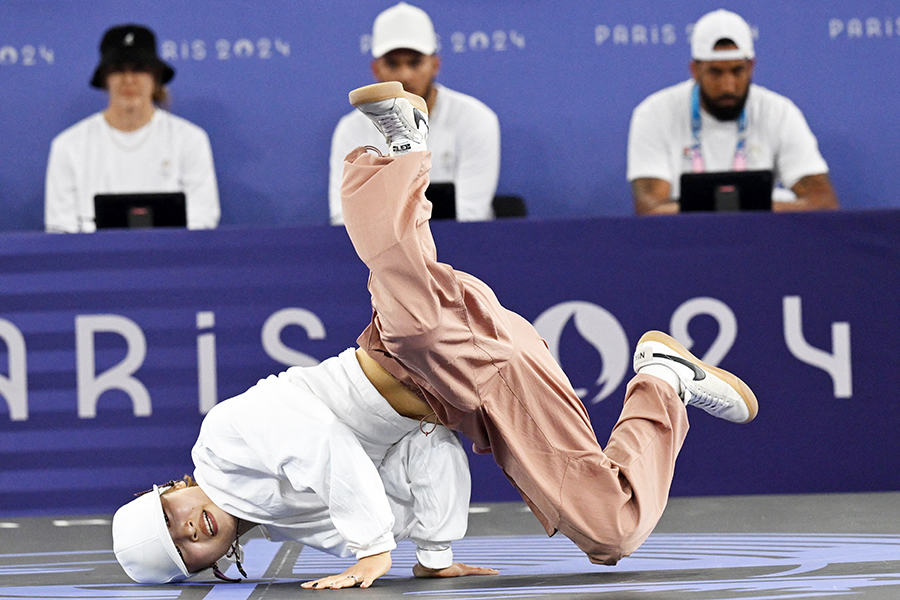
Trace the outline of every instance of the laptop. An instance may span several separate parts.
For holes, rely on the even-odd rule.
[[[144,193],[98,194],[94,196],[95,214],[96,229],[121,228],[187,227],[185,195],[182,191],[170,193]]]
[[[682,212],[713,211],[750,211],[754,210],[771,211],[774,178],[772,170],[755,170],[751,171],[738,171],[695,173],[683,173],[680,178],[681,190],[680,207]]]
[[[431,202],[433,207],[431,220],[436,220],[447,219],[456,220],[455,197],[455,185],[451,182],[447,183],[430,183],[428,187],[425,191],[426,198]]]

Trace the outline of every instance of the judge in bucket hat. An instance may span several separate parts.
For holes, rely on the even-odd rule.
[[[193,229],[216,228],[221,214],[217,183],[209,137],[202,128],[165,110],[169,97],[166,85],[174,78],[175,70],[158,56],[155,35],[148,27],[134,24],[116,25],[106,31],[100,43],[100,59],[90,80],[91,87],[107,91],[108,101],[105,109],[86,118],[64,131],[53,140],[47,168],[45,195],[45,230],[56,233],[94,232],[97,228],[93,203],[97,194],[146,193],[185,193],[186,227]],[[140,224],[147,226],[155,225],[151,206]]]
[[[110,28],[103,37],[100,46],[101,57],[89,84],[97,89],[107,89],[107,77],[110,73],[129,70],[153,74],[159,89],[154,93],[154,99],[158,104],[163,100],[165,85],[175,77],[175,70],[157,55],[156,35],[149,28],[139,25],[127,24]]]

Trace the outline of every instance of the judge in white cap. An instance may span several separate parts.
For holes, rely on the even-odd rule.
[[[680,176],[684,173],[720,171],[772,170],[777,184],[773,194],[773,211],[794,211],[838,208],[838,202],[828,176],[828,166],[819,151],[817,141],[799,108],[787,98],[752,82],[756,59],[753,30],[741,16],[720,8],[705,15],[694,24],[691,35],[691,79],[652,94],[637,106],[633,113],[629,132],[627,177],[631,185],[636,214],[672,214],[680,211]]]
[[[422,9],[401,1],[380,13],[374,20],[371,35],[372,73],[378,82],[400,81],[406,91],[426,99],[429,117],[428,147],[432,154],[432,167],[430,174],[432,184],[452,184],[453,188],[445,202],[435,206],[432,219],[445,218],[461,221],[478,221],[494,219],[493,202],[499,178],[500,162],[500,127],[497,115],[480,100],[436,83],[441,66],[438,39],[431,18]],[[344,157],[359,145],[370,145],[387,152],[382,135],[361,112],[355,110],[342,118],[333,133],[330,160],[329,199],[330,223],[337,225],[343,223],[340,194]]]

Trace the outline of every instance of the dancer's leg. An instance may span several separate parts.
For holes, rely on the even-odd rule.
[[[372,323],[360,338],[360,344],[394,375],[417,386],[445,424],[468,435],[480,449],[492,451],[498,464],[516,486],[549,533],[559,529],[583,549],[593,561],[612,564],[638,547],[651,532],[666,505],[675,460],[688,428],[685,406],[676,389],[659,378],[641,374],[630,384],[621,418],[612,433],[605,453],[599,446],[586,412],[567,379],[532,326],[521,317],[503,308],[487,285],[438,261],[428,222],[431,208],[424,196],[431,156],[421,151],[390,158],[375,157],[357,149],[346,158],[342,192],[346,227],[357,252],[371,271],[369,283],[374,311]]]
[[[688,427],[684,406],[667,384],[651,377],[639,377],[632,383],[619,424],[614,428],[606,454],[601,450],[584,409],[539,337],[523,319],[505,310],[483,283],[438,262],[427,219],[430,209],[422,193],[427,184],[428,154],[414,153],[395,158],[380,158],[360,150],[348,155],[343,186],[345,224],[357,251],[371,271],[369,286],[375,311],[372,327],[392,357],[414,373],[440,415],[482,445],[491,447],[499,464],[539,514],[549,531],[560,529],[597,562],[614,562],[645,540],[665,508],[674,462]]]

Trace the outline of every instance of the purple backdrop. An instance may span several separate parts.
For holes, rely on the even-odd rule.
[[[665,219],[606,218],[433,225],[440,258],[489,282],[503,303],[537,324],[587,405],[602,444],[615,421],[629,376],[632,346],[646,329],[663,329],[692,344],[694,352],[742,375],[760,399],[760,416],[749,426],[735,426],[692,409],[692,428],[675,473],[674,495],[828,492],[900,489],[900,455],[888,450],[898,443],[900,379],[900,212],[883,210],[817,214],[684,215]],[[320,361],[352,345],[370,317],[365,268],[357,259],[342,228],[319,227],[225,228],[215,231],[128,231],[79,236],[9,233],[0,238],[0,514],[113,510],[134,492],[191,471],[189,453],[206,405],[237,394],[289,362]],[[488,456],[471,457],[476,501],[515,500],[515,493]]]

